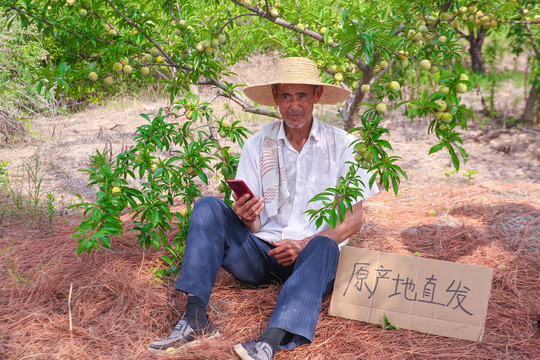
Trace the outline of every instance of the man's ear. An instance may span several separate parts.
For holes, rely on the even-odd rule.
[[[319,85],[315,90],[314,94],[315,102],[316,103],[318,103],[323,92],[323,86]]]
[[[277,99],[278,95],[276,90],[274,86],[271,86],[272,93],[274,100],[276,103],[277,105]]]

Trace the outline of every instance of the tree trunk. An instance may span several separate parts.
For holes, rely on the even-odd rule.
[[[533,81],[530,90],[526,103],[525,109],[521,119],[524,123],[529,124],[537,124],[539,119],[540,113],[540,86],[535,87],[535,83],[539,83],[538,79],[537,81]]]
[[[471,56],[472,64],[473,71],[478,72],[484,74],[486,73],[486,69],[483,61],[482,50],[483,43],[485,39],[486,32],[483,26],[481,26],[478,31],[476,38],[472,32],[470,36],[466,37],[470,44],[469,52]]]

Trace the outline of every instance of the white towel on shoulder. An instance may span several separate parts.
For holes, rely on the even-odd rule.
[[[278,146],[277,139],[281,123],[280,120],[263,126],[262,131],[263,140],[262,147],[262,153],[260,159],[260,164],[262,183],[263,194],[264,198],[266,211],[269,217],[277,215],[279,208],[283,205],[290,195],[288,189],[285,172],[283,156],[283,152],[280,146]]]

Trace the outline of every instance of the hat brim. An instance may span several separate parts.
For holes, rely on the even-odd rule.
[[[350,91],[337,86],[320,82],[321,83],[310,83],[306,84],[305,82],[286,82],[289,83],[293,83],[311,85],[319,85],[323,87],[323,91],[321,97],[318,102],[319,104],[330,105],[334,105],[344,101],[349,97],[351,93]],[[246,87],[244,90],[244,94],[253,101],[259,104],[267,106],[277,106],[272,93],[272,86],[276,83],[269,83],[267,84],[257,85]]]

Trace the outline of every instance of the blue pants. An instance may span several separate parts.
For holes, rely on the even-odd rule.
[[[334,240],[324,236],[318,236],[312,239],[299,255],[293,265],[287,267],[280,265],[274,258],[267,255],[273,246],[253,235],[229,206],[218,198],[206,197],[198,200],[192,213],[187,239],[184,259],[175,289],[197,296],[207,304],[209,300],[220,266],[231,273],[240,281],[255,286],[281,281],[283,284],[268,326],[280,328],[292,334],[282,342],[280,347],[287,349],[312,341],[320,311],[323,296],[332,292],[340,250]]]

